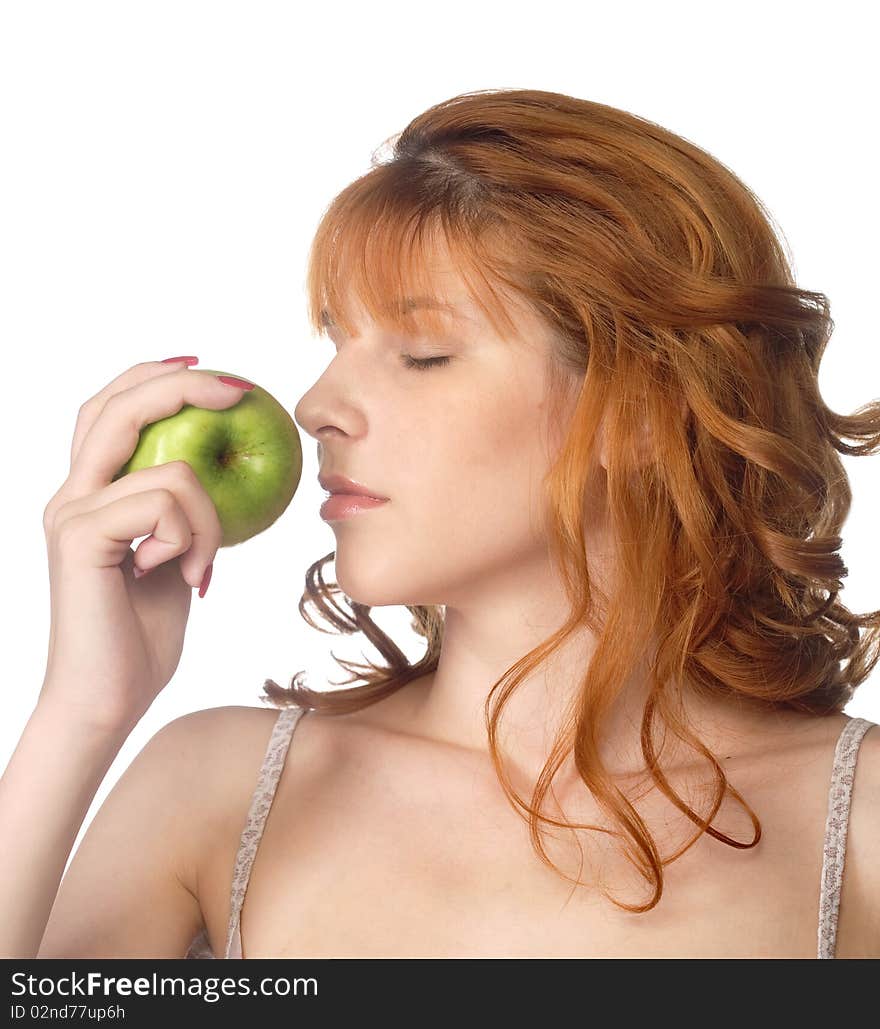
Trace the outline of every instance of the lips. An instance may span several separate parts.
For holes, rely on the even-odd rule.
[[[370,487],[341,475],[335,474],[319,475],[319,482],[322,488],[332,494],[343,494],[366,497],[378,500],[385,500],[389,499]]]
[[[335,521],[343,519],[348,519],[363,512],[383,507],[388,500],[343,493],[329,495],[320,506],[320,516],[327,521]]]

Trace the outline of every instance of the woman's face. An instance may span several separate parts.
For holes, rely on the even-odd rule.
[[[441,337],[412,339],[359,320],[356,335],[346,338],[330,329],[336,352],[325,371],[297,403],[295,420],[320,443],[321,475],[337,473],[362,483],[389,502],[330,524],[336,536],[335,568],[338,585],[352,600],[372,606],[482,604],[502,587],[506,593],[546,572],[547,552],[543,532],[543,480],[559,442],[558,426],[548,427],[545,362],[550,345],[548,330],[534,314],[519,305],[512,311],[520,338],[498,338],[478,306],[468,301],[463,281],[450,269],[443,279],[443,301],[454,304],[457,316],[444,316],[449,328]],[[407,355],[416,359],[448,357],[444,365],[422,369],[407,367]]]

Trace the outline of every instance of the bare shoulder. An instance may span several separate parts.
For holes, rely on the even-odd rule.
[[[198,876],[199,862],[216,845],[209,834],[220,819],[240,820],[277,712],[271,710],[232,707],[191,712],[161,727],[144,746],[118,780],[92,820],[62,880],[39,949],[38,957],[180,957],[194,938],[204,914]]]
[[[197,892],[198,869],[206,847],[210,847],[219,825],[239,818],[247,810],[272,731],[281,711],[277,708],[229,705],[192,711],[173,720],[157,731],[152,744],[161,749],[168,763],[173,766],[181,796],[188,798],[186,826],[187,840],[181,873],[189,888]]]
[[[852,937],[856,942],[856,949],[853,953],[839,952],[840,957],[880,958],[880,835],[880,725],[874,724],[867,730],[860,743],[853,777],[850,812],[846,841],[844,883],[841,899],[840,919],[846,919],[857,928]]]
[[[160,731],[165,734],[177,736],[181,742],[196,746],[203,745],[211,746],[223,741],[241,738],[242,745],[253,736],[259,737],[261,733],[271,730],[280,713],[280,709],[275,708],[240,705],[228,705],[195,710],[182,715],[165,725]]]
[[[175,719],[159,731],[166,736],[170,746],[179,748],[188,755],[190,769],[197,781],[205,783],[210,787],[219,782],[229,787],[244,774],[246,779],[259,768],[275,724],[282,709],[241,705],[228,705],[192,711]]]

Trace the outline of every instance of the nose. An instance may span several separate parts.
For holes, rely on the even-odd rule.
[[[324,441],[328,433],[336,434],[354,435],[363,430],[369,391],[365,384],[369,374],[369,357],[365,352],[361,357],[361,366],[351,363],[343,365],[338,359],[341,355],[333,359],[299,399],[293,413],[294,420],[307,434],[317,441]]]
[[[340,433],[344,431],[341,427],[342,423],[328,410],[323,400],[318,398],[314,385],[299,400],[293,413],[294,420],[302,428],[303,432],[315,440],[317,460],[320,467],[324,457],[323,439],[326,433]]]
[[[319,427],[326,421],[326,417],[322,420],[319,415],[317,403],[317,396],[313,385],[299,400],[294,410],[293,415],[295,421],[308,435],[317,440]],[[320,451],[320,442],[318,446]]]
[[[308,394],[308,390],[299,400],[294,408],[293,415],[294,420],[303,430],[307,432],[309,431],[303,419],[304,415],[304,402]]]

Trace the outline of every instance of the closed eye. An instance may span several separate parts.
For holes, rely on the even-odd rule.
[[[421,370],[427,370],[434,367],[444,366],[452,359],[448,356],[435,357],[424,359],[418,359],[408,355],[404,355],[404,363],[406,367]]]

